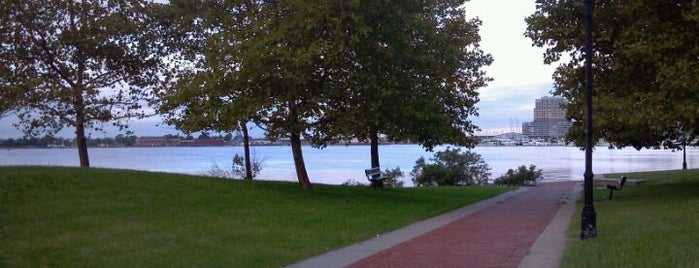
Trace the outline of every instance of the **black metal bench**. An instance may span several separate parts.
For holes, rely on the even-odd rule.
[[[613,197],[613,192],[622,190],[623,187],[626,182],[627,178],[626,176],[622,176],[618,182],[618,184],[616,185],[607,184],[607,189],[611,190],[610,191],[608,200],[609,199],[610,201]]]
[[[384,188],[384,182],[386,178],[382,173],[379,167],[374,167],[376,168],[365,169],[365,176],[366,174],[368,180],[371,182],[371,186],[376,187]]]

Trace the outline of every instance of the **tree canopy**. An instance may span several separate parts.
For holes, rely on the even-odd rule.
[[[462,6],[465,1],[405,1],[398,5],[387,2],[374,2],[344,3],[342,7],[345,12],[335,15],[336,20],[342,21],[335,30],[339,41],[333,46],[340,47],[338,61],[330,63],[337,96],[341,96],[325,112],[323,120],[328,120],[320,129],[334,134],[328,136],[371,142],[372,167],[379,167],[378,142],[379,134],[393,141],[418,143],[429,149],[444,143],[464,145],[472,145],[469,137],[476,128],[469,118],[478,114],[475,105],[479,101],[476,89],[484,86],[488,80],[481,68],[492,62],[492,57],[480,50],[478,28],[481,22],[477,19],[467,20]]]
[[[238,121],[250,120],[265,129],[268,140],[290,139],[299,182],[303,188],[310,188],[301,150],[302,138],[318,147],[342,140],[372,140],[372,164],[378,166],[378,136],[382,135],[392,140],[418,142],[429,148],[442,143],[470,144],[469,136],[475,128],[469,117],[476,115],[477,90],[489,80],[480,68],[492,61],[491,57],[479,49],[478,20],[466,20],[461,1],[407,1],[398,5],[385,1],[294,0],[276,1],[200,1],[176,0],[170,2],[169,18],[163,25],[177,42],[177,57],[186,57],[191,67],[177,75],[177,83],[162,96],[161,110],[171,113],[175,123],[194,129],[229,126]]]
[[[601,138],[618,147],[632,146],[637,149],[667,147],[676,148],[680,140],[695,140],[699,131],[699,73],[699,17],[699,6],[695,0],[673,0],[663,1],[641,0],[625,1],[597,0],[594,15],[594,103],[594,120],[593,125],[595,140]],[[537,11],[526,19],[528,26],[525,35],[533,40],[534,46],[545,47],[544,62],[551,64],[562,59],[568,60],[559,66],[554,74],[555,93],[569,99],[567,116],[574,124],[566,139],[580,145],[584,142],[584,77],[583,60],[584,30],[583,1],[571,0],[537,0]]]
[[[0,9],[0,86],[2,90],[3,108],[14,110],[20,121],[18,125],[27,135],[53,134],[65,127],[75,127],[81,167],[89,166],[85,129],[99,128],[106,122],[122,127],[126,126],[128,118],[143,115],[142,101],[149,88],[157,85],[159,61],[151,52],[147,36],[147,25],[150,19],[144,14],[150,2],[145,0],[71,1],[25,1],[4,1]]]

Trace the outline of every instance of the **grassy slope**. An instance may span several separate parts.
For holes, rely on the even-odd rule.
[[[393,229],[509,190],[504,188],[476,187],[405,188],[383,191],[361,187],[316,185],[313,191],[303,192],[293,183],[256,181],[252,182],[212,179],[182,175],[116,170],[45,167],[0,167],[0,267],[21,267],[51,266],[62,267],[87,266],[112,267],[187,267],[216,266],[239,267],[277,267]]]
[[[615,192],[613,200],[607,200],[608,190],[599,190],[595,192],[594,204],[597,214],[598,238],[586,241],[579,240],[580,228],[580,216],[574,218],[569,233],[569,241],[562,267],[699,267],[699,170],[690,170],[686,171],[674,171],[625,174],[630,178],[648,179],[649,181],[638,186],[625,187],[623,190]],[[614,174],[615,178],[622,174]]]

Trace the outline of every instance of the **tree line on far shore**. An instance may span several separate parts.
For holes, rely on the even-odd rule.
[[[77,147],[76,138],[66,138],[47,135],[43,137],[28,137],[16,138],[0,139],[0,147],[9,148],[28,148],[69,147]],[[86,137],[88,147],[130,147],[136,145],[138,137],[128,130],[125,134],[119,134],[113,137]],[[206,133],[202,133],[195,137],[191,134],[179,135],[166,134],[162,138],[170,139],[193,140],[216,139],[222,140],[228,142],[233,140],[233,134],[229,133],[225,135],[211,135]]]

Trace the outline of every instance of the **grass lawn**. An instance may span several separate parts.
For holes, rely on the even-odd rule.
[[[636,186],[627,186],[620,191],[615,191],[613,200],[607,200],[609,190],[598,190],[594,192],[594,204],[597,215],[598,238],[585,241],[580,241],[580,216],[578,212],[571,224],[567,249],[561,267],[699,267],[699,170],[678,171],[651,172],[624,174],[630,178],[639,179],[649,179],[646,183]],[[614,174],[614,178],[622,174]],[[577,210],[581,209],[580,202]]]
[[[313,191],[300,191],[296,183],[261,181],[237,181],[171,174],[118,170],[53,167],[0,167],[0,267],[85,267],[278,267],[409,224],[509,190],[498,187],[455,187],[391,189],[384,191],[362,187],[315,185]],[[628,199],[629,193],[622,193],[619,200]]]

